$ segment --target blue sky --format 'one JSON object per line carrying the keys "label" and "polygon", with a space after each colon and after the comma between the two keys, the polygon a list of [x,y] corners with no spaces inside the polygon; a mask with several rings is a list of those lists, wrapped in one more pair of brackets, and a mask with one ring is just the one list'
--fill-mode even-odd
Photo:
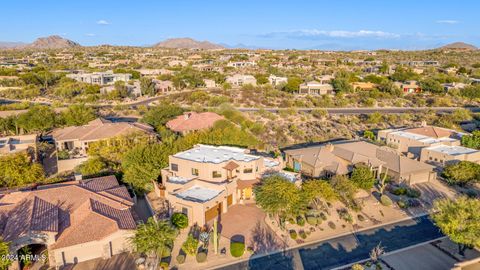
{"label": "blue sky", "polygon": [[335,1],[291,0],[165,0],[150,1],[144,0],[127,1],[119,0],[70,0],[66,1],[42,0],[2,1],[0,21],[0,41],[13,41],[30,42],[38,37],[57,34],[85,45],[111,44],[116,45],[150,45],[162,40],[175,37],[187,37],[232,45],[241,44],[266,48],[327,49],[371,49],[384,48],[417,49],[429,48],[455,41],[463,41],[479,46],[480,42],[479,19],[480,1],[474,0],[376,0],[339,0]]}

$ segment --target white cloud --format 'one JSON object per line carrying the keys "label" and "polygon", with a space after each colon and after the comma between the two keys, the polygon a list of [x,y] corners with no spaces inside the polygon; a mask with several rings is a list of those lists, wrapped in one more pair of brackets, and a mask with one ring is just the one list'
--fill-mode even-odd
{"label": "white cloud", "polygon": [[92,37],[96,36],[96,34],[92,33],[86,33],[85,36]]}
{"label": "white cloud", "polygon": [[436,23],[441,24],[457,24],[460,22],[456,20],[437,20]]}
{"label": "white cloud", "polygon": [[331,30],[305,29],[300,30],[295,30],[283,32],[274,32],[263,35],[264,37],[281,36],[285,36],[293,38],[310,38],[321,37],[344,38],[383,38],[385,39],[398,38],[401,36],[398,34],[383,31],[367,30],[352,31],[340,30]]}
{"label": "white cloud", "polygon": [[108,21],[104,20],[100,20],[96,22],[98,25],[109,25],[110,23]]}

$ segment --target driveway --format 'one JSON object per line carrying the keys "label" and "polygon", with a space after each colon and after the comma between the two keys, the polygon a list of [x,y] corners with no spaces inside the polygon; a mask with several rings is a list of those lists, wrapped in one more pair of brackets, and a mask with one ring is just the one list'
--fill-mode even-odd
{"label": "driveway", "polygon": [[435,225],[429,220],[428,216],[421,217],[359,232],[354,234],[350,234],[332,239],[294,249],[284,252],[273,254],[269,256],[254,258],[246,262],[241,262],[237,264],[219,268],[220,269],[262,269],[260,270],[273,269],[277,270],[291,268],[295,258],[295,253],[299,252],[302,264],[305,270],[330,269],[369,258],[369,254],[372,249],[380,243],[386,252],[389,252],[438,238],[443,236]]}
{"label": "driveway", "polygon": [[136,269],[135,260],[134,254],[126,253],[120,253],[122,254],[115,255],[110,258],[105,260],[100,258],[87,261],[81,262],[75,265],[68,265],[60,268],[60,270],[89,270],[93,269],[100,270],[127,270]]}
{"label": "driveway", "polygon": [[246,245],[252,247],[257,253],[263,253],[280,249],[284,246],[283,243],[269,227],[265,223],[265,218],[266,214],[263,211],[253,204],[247,205],[243,205],[237,204],[229,208],[227,213],[221,215],[219,225],[219,229],[222,236],[234,241],[237,240],[244,241]]}

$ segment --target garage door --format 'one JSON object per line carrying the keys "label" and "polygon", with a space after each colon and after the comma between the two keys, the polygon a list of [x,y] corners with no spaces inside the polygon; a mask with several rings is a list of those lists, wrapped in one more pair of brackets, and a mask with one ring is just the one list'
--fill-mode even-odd
{"label": "garage door", "polygon": [[222,203],[220,203],[205,212],[205,222],[207,222],[211,220],[216,217],[217,217],[221,210]]}

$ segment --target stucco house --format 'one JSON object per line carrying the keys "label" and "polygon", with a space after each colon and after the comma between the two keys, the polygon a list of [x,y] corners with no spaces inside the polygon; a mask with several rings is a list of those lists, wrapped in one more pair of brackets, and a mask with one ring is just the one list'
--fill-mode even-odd
{"label": "stucco house", "polygon": [[63,158],[57,162],[58,172],[61,172],[71,170],[76,166],[86,160],[88,148],[90,143],[108,139],[123,135],[135,133],[144,133],[152,138],[156,136],[153,129],[150,125],[134,122],[135,123],[125,122],[113,122],[102,118],[98,118],[91,121],[86,125],[80,126],[74,126],[56,129],[52,132],[52,137],[55,143],[57,153],[57,157],[60,152],[68,154],[68,158]]}
{"label": "stucco house", "polygon": [[[155,185],[157,194],[168,201],[172,211],[185,213],[188,217],[190,224],[204,225],[226,212],[232,205],[253,199],[252,187],[259,182],[264,172],[279,171],[281,167],[280,161],[251,154],[245,149],[235,147],[202,145],[196,145],[194,148],[169,156],[169,167],[162,170],[162,178],[161,183]],[[291,181],[297,181],[296,175],[291,175]]]}
{"label": "stucco house", "polygon": [[212,128],[217,121],[224,119],[224,117],[212,112],[204,112],[200,113],[194,112],[185,112],[184,114],[177,117],[171,120],[166,123],[166,127],[167,127],[173,131],[184,135],[192,132]]}
{"label": "stucco house", "polygon": [[423,148],[438,145],[458,146],[461,144],[460,139],[465,134],[454,130],[433,126],[422,125],[424,126],[412,128],[390,129],[382,130],[378,132],[377,139],[397,149],[398,152],[411,156],[414,158],[420,158],[421,153]]}
{"label": "stucco house", "polygon": [[20,153],[22,152],[27,154],[32,160],[36,160],[38,154],[37,150],[38,136],[35,134],[28,135],[20,135],[14,136],[0,137],[0,156],[3,156],[11,154]]}
{"label": "stucco house", "polygon": [[434,146],[426,147],[421,150],[420,161],[434,164],[440,166],[446,165],[457,162],[462,161],[468,161],[480,164],[480,151],[478,150],[465,147],[461,146],[441,145],[436,145]]}
{"label": "stucco house", "polygon": [[[114,175],[90,179],[41,186],[34,190],[14,191],[8,191],[0,195],[0,234],[5,241],[11,242],[10,249],[13,254],[23,247],[29,246],[35,255],[46,254],[42,252],[48,251],[48,263],[50,267],[59,267],[97,258],[109,258],[117,254],[131,250],[129,238],[133,236],[138,220],[137,216],[133,209],[134,201],[125,187],[119,185]],[[18,263],[14,263],[10,269],[19,269]]]}
{"label": "stucco house", "polygon": [[250,75],[237,74],[230,76],[229,75],[226,79],[226,82],[230,84],[234,87],[240,87],[244,85],[250,84],[255,86],[257,83],[257,82],[254,76]]}
{"label": "stucco house", "polygon": [[437,177],[433,171],[433,166],[399,155],[393,150],[363,141],[340,141],[309,147],[284,150],[286,165],[294,170],[311,177],[320,178],[328,178],[335,175],[343,175],[351,173],[356,165],[368,166],[378,179],[382,173],[387,173],[394,181],[411,185],[424,182],[427,182]]}

